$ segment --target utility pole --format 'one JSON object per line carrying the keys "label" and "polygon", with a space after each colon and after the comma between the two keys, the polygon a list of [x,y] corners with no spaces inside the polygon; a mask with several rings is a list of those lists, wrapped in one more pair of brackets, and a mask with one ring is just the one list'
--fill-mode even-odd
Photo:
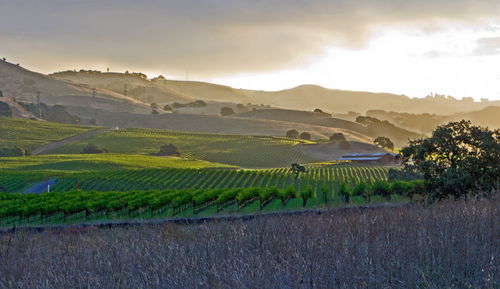
{"label": "utility pole", "polygon": [[124,87],[124,93],[123,93],[126,97],[127,95],[127,84],[125,84]]}
{"label": "utility pole", "polygon": [[40,93],[38,90],[36,93],[37,103],[39,115],[39,118],[42,119],[41,103],[40,94]]}
{"label": "utility pole", "polygon": [[96,88],[93,88],[92,98],[93,97],[95,100],[96,96]]}

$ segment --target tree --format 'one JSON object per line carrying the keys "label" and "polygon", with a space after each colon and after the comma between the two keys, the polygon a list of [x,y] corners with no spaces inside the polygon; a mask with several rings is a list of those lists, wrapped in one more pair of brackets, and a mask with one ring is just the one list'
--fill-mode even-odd
{"label": "tree", "polygon": [[197,100],[195,101],[191,103],[190,102],[190,106],[195,107],[206,107],[207,105],[205,101],[201,100]]}
{"label": "tree", "polygon": [[385,137],[378,136],[374,141],[374,145],[375,144],[383,148],[386,148],[390,150],[394,150],[394,144],[389,138]]}
{"label": "tree", "polygon": [[494,130],[472,125],[470,121],[463,120],[458,122],[453,122],[437,127],[429,138],[410,141],[409,145],[401,150],[405,161],[405,168],[416,172],[423,176],[426,192],[425,198],[429,203],[452,196],[457,199],[483,195],[487,196],[500,189],[500,129]]}
{"label": "tree", "polygon": [[230,107],[223,107],[220,112],[222,116],[227,116],[232,115],[234,114],[234,110]]}
{"label": "tree", "polygon": [[329,139],[330,141],[335,143],[344,142],[346,141],[346,139],[344,135],[342,134],[344,133],[335,133],[333,134],[329,137]]}
{"label": "tree", "polygon": [[82,150],[81,154],[90,154],[107,153],[108,151],[109,150],[100,147],[94,144],[90,143]]}
{"label": "tree", "polygon": [[162,75],[158,75],[158,76],[150,80],[154,82],[155,81],[163,81],[167,79]]}
{"label": "tree", "polygon": [[237,110],[240,111],[246,111],[249,109],[243,104],[240,103],[236,105]]}
{"label": "tree", "polygon": [[291,138],[298,138],[299,136],[299,132],[297,130],[293,129],[289,130],[286,133],[286,137]]}
{"label": "tree", "polygon": [[160,146],[160,149],[157,155],[162,156],[180,156],[180,154],[177,147],[173,144],[170,143]]}
{"label": "tree", "polygon": [[291,171],[296,174],[296,178],[298,178],[298,177],[301,172],[305,172],[306,170],[304,166],[300,165],[297,163],[292,163],[291,166]]}
{"label": "tree", "polygon": [[311,140],[311,134],[307,132],[302,132],[299,137],[301,138],[299,139],[306,140]]}

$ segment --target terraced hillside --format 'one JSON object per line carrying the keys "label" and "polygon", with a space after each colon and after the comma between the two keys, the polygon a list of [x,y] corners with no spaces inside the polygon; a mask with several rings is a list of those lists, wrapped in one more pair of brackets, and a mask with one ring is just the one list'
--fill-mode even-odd
{"label": "terraced hillside", "polygon": [[10,118],[4,117],[0,117],[0,147],[22,147],[30,150],[47,144],[51,142],[67,138],[71,136],[76,135],[92,130],[96,129],[96,127],[69,125],[61,124],[49,122]]}

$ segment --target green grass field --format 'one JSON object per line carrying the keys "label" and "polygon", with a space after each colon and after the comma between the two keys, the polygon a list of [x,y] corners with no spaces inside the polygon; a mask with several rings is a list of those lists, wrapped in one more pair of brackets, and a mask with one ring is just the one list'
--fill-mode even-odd
{"label": "green grass field", "polygon": [[108,149],[111,153],[132,154],[149,154],[158,152],[160,146],[167,143],[172,143],[178,147],[182,157],[202,160],[252,168],[289,166],[292,162],[307,163],[317,161],[298,150],[295,146],[300,143],[305,143],[305,141],[287,139],[287,138],[211,134],[201,133],[191,133],[150,129],[124,129],[95,135],[83,141],[66,145],[52,152],[56,154],[79,153],[89,142]]}
{"label": "green grass field", "polygon": [[71,125],[40,121],[0,117],[0,147],[14,147],[18,146],[23,147],[29,150],[45,145],[51,142],[63,139],[89,131],[97,128],[94,127]]}

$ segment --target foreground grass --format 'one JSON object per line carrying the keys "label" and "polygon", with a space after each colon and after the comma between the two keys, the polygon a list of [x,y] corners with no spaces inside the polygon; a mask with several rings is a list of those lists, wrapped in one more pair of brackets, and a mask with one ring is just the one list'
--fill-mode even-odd
{"label": "foreground grass", "polygon": [[96,129],[96,127],[82,126],[62,124],[50,122],[0,117],[0,147],[23,147],[29,150],[45,145],[51,142],[60,140],[92,130]]}
{"label": "foreground grass", "polygon": [[499,248],[497,243],[500,201],[496,200],[471,202],[449,202],[427,207],[417,207],[330,210],[321,214],[314,213],[297,215],[265,216],[246,221],[218,221],[193,225],[162,224],[100,229],[91,227],[46,231],[42,234],[22,231],[0,235],[0,288],[243,288],[498,288],[500,277]]}

